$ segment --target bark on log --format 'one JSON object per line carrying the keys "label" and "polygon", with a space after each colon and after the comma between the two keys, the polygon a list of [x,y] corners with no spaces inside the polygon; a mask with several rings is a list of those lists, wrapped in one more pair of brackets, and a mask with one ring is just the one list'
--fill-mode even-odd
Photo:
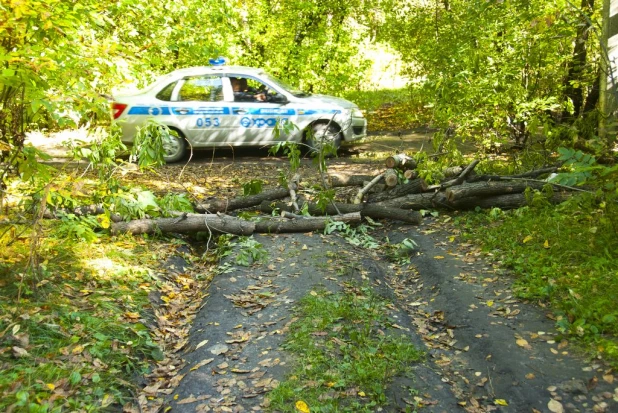
{"label": "bark on log", "polygon": [[[456,201],[452,203],[453,208],[461,210],[469,210],[477,208],[475,207],[486,208],[515,209],[528,205],[527,199],[524,193],[517,194],[499,195],[498,196],[466,198]],[[547,200],[553,204],[557,204],[563,202],[573,194],[568,192],[556,192]]]}
{"label": "bark on log", "polygon": [[274,188],[276,189],[266,190],[259,194],[229,199],[208,199],[195,206],[196,211],[201,212],[208,212],[212,213],[229,211],[256,206],[265,200],[271,200],[282,199],[289,195],[289,188]]}
{"label": "bark on log", "polygon": [[[416,211],[388,207],[372,204],[354,204],[336,203],[337,209],[342,213],[347,213],[360,212],[362,217],[369,217],[373,219],[389,219],[401,221],[406,223],[418,225],[422,222],[422,215]],[[275,209],[283,211],[291,211],[291,206],[284,202],[277,202],[273,203],[265,201],[261,204],[260,208],[262,212],[270,214]],[[333,216],[337,215],[337,211],[334,206],[329,204],[324,211],[314,203],[308,203],[308,212],[312,215],[323,215],[325,214]]]}
{"label": "bark on log", "polygon": [[319,230],[323,230],[329,221],[336,221],[348,223],[356,223],[361,222],[362,218],[359,212],[325,217],[305,217],[297,219],[289,219],[277,217],[273,217],[265,218],[255,223],[255,231],[261,233],[279,233],[302,232],[307,232]]}
{"label": "bark on log", "polygon": [[493,196],[516,193],[523,193],[528,187],[540,190],[547,184],[545,183],[529,181],[491,181],[487,182],[467,183],[460,185],[451,187],[446,190],[446,197],[449,202],[453,202],[458,201],[464,198]]}
{"label": "bark on log", "polygon": [[418,175],[417,171],[411,170],[405,170],[403,174],[406,179],[410,180],[415,179]]}
{"label": "bark on log", "polygon": [[395,187],[391,188],[379,193],[375,193],[368,196],[368,202],[371,203],[383,201],[394,198],[396,198],[415,193],[421,193],[426,191],[428,187],[426,183],[423,179],[419,178],[411,181],[405,184],[399,185]]}
{"label": "bark on log", "polygon": [[398,182],[398,177],[397,172],[393,169],[387,169],[384,173],[384,180],[385,182],[388,187],[394,187]]}
{"label": "bark on log", "polygon": [[559,166],[554,166],[530,171],[520,174],[506,176],[498,175],[476,175],[472,177],[469,177],[465,180],[468,182],[473,182],[494,180],[496,181],[509,179],[516,178],[528,178],[533,179],[537,178],[542,175],[554,173],[558,170]]}
{"label": "bark on log", "polygon": [[373,180],[375,176],[369,175],[355,175],[333,174],[329,174],[328,177],[329,184],[333,187],[361,186]]}
{"label": "bark on log", "polygon": [[237,218],[223,215],[211,214],[189,214],[174,218],[142,219],[125,222],[113,223],[111,229],[112,234],[124,233],[137,234],[150,234],[158,232],[169,233],[190,233],[204,231],[210,231],[214,233],[227,233],[237,235],[251,235],[255,230],[255,223]]}
{"label": "bark on log", "polygon": [[374,203],[373,205],[395,208],[408,209],[416,210],[438,208],[445,209],[453,209],[451,205],[446,198],[444,192],[437,192],[433,193],[411,194],[404,196]]}
{"label": "bark on log", "polygon": [[417,166],[416,160],[404,154],[395,154],[397,155],[390,156],[385,160],[385,164],[387,168],[410,169],[415,169]]}

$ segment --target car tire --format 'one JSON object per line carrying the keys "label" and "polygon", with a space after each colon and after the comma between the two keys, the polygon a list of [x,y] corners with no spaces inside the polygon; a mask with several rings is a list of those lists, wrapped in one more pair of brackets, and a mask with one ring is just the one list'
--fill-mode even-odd
{"label": "car tire", "polygon": [[330,142],[337,151],[341,145],[342,137],[341,132],[337,126],[333,124],[321,123],[312,124],[311,130],[306,134],[305,142],[310,153],[315,153],[320,150],[324,142]]}
{"label": "car tire", "polygon": [[166,163],[173,163],[181,160],[185,156],[187,145],[187,143],[183,135],[179,131],[175,130],[174,131],[178,136],[170,134],[168,139],[163,144],[165,153],[163,158]]}

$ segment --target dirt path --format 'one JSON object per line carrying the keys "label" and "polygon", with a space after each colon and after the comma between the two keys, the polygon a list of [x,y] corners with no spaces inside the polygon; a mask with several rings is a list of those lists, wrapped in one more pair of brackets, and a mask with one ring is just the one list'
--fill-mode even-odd
{"label": "dirt path", "polygon": [[298,300],[320,287],[337,292],[345,282],[369,282],[378,293],[394,304],[388,306],[389,318],[416,345],[427,352],[424,361],[414,365],[409,375],[395,378],[388,388],[389,404],[378,411],[392,412],[411,411],[444,412],[464,411],[473,412],[618,412],[618,387],[609,383],[611,377],[600,364],[590,364],[577,357],[568,342],[558,340],[553,321],[547,318],[543,309],[523,303],[513,297],[508,288],[508,276],[484,261],[470,246],[461,245],[445,231],[442,222],[429,219],[420,227],[393,226],[383,230],[393,244],[409,237],[419,244],[409,266],[398,266],[372,250],[352,247],[339,236],[297,234],[254,237],[268,250],[269,260],[251,267],[232,266],[213,280],[208,297],[194,323],[182,381],[168,401],[174,412],[228,412],[268,410],[267,393],[287,376],[294,358],[280,348],[295,314],[292,310]]}

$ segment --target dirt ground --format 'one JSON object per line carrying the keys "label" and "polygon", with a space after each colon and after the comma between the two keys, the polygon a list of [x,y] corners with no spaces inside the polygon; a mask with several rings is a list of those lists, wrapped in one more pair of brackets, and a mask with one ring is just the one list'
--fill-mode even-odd
{"label": "dirt ground", "polygon": [[[585,360],[566,340],[560,340],[549,310],[517,299],[509,289],[511,279],[506,271],[471,245],[464,244],[450,228],[449,216],[426,217],[422,225],[416,227],[390,222],[372,236],[378,239],[387,236],[393,244],[410,237],[418,244],[408,266],[395,265],[376,251],[353,247],[337,235],[308,234],[254,235],[268,252],[269,260],[246,267],[232,265],[229,270],[216,276],[209,287],[209,294],[191,328],[189,343],[183,356],[187,364],[180,373],[180,384],[166,401],[174,412],[231,412],[267,410],[266,396],[289,372],[294,359],[281,348],[297,301],[318,287],[337,291],[344,282],[369,283],[375,291],[393,304],[387,308],[389,315],[412,342],[427,353],[423,361],[413,365],[410,374],[395,379],[388,387],[389,403],[381,412],[419,411],[432,412],[618,412],[618,383],[614,383],[611,371],[600,361]],[[169,165],[160,170],[161,190],[188,189],[199,195],[224,197],[237,195],[241,181],[257,176],[274,185],[279,172],[287,165],[286,157],[270,157],[266,150],[199,151],[189,165]],[[329,162],[330,171],[370,174],[381,170],[381,162],[364,158],[367,153],[388,153],[426,149],[431,145],[431,132],[413,131],[402,134],[384,134],[342,151],[342,156]],[[37,144],[60,159],[64,155],[56,143],[44,139]],[[310,175],[311,164],[308,160],[301,169],[304,177]],[[260,311],[250,311],[240,306],[239,296],[250,306]],[[226,260],[234,262],[234,253]]]}

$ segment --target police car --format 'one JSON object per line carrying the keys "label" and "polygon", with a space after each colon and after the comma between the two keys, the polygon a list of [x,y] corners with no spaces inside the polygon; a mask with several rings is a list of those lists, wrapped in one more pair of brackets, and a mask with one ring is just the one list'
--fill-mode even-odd
{"label": "police car", "polygon": [[[139,129],[151,118],[177,132],[178,137],[166,143],[164,160],[174,162],[183,158],[188,149],[237,146],[259,146],[272,145],[284,140],[304,143],[309,147],[316,148],[326,140],[338,148],[341,143],[358,140],[366,136],[366,120],[357,105],[344,99],[323,95],[313,95],[294,89],[260,69],[238,66],[227,66],[222,59],[211,60],[212,66],[185,68],[169,73],[135,94],[114,96],[112,107],[114,121],[122,128],[122,141],[130,145]],[[289,122],[291,127],[280,127]],[[276,127],[279,133],[274,133]]]}

